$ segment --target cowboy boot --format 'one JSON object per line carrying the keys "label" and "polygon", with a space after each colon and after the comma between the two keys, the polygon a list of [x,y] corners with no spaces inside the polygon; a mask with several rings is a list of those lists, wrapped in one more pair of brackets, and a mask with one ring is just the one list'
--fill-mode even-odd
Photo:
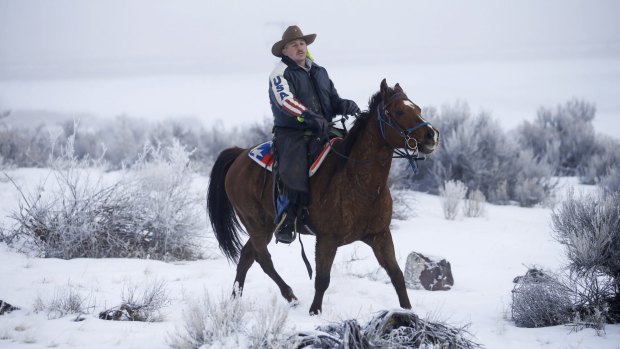
{"label": "cowboy boot", "polygon": [[281,242],[287,244],[289,244],[295,240],[296,234],[295,228],[296,223],[296,219],[295,215],[290,212],[285,212],[283,215],[274,232],[276,239],[276,243]]}

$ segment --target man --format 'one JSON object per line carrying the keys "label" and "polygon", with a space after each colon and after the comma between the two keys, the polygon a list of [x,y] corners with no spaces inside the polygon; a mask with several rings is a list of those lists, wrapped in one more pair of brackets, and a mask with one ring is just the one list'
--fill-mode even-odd
{"label": "man", "polygon": [[355,102],[340,98],[326,70],[309,58],[307,47],[315,41],[316,34],[304,35],[299,27],[294,25],[287,28],[281,39],[272,46],[272,54],[281,59],[270,75],[269,97],[274,118],[274,143],[276,155],[276,165],[278,196],[276,202],[276,219],[277,225],[275,233],[277,242],[291,243],[295,238],[297,219],[308,228],[308,213],[307,206],[310,202],[308,174],[308,144],[309,140],[325,139],[330,123],[336,114],[345,115],[354,115],[361,112]]}

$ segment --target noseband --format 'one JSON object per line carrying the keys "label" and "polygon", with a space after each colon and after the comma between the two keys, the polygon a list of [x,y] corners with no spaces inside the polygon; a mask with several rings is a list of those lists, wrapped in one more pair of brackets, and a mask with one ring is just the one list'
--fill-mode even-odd
{"label": "noseband", "polygon": [[387,141],[385,134],[385,129],[384,124],[396,130],[401,136],[404,142],[404,148],[394,148],[394,158],[403,158],[407,159],[414,174],[416,174],[418,169],[417,162],[419,160],[425,160],[424,156],[420,157],[418,149],[418,141],[412,136],[413,132],[425,126],[430,126],[430,122],[423,121],[411,128],[404,128],[395,120],[391,118],[387,119],[383,116],[389,116],[388,106],[392,104],[396,99],[406,100],[412,103],[404,93],[396,93],[389,99],[387,103],[381,102],[377,107],[377,116],[382,137]]}

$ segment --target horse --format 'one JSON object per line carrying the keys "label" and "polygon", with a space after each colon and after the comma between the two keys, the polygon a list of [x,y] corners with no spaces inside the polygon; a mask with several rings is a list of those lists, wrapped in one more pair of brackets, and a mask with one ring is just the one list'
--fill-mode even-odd
{"label": "horse", "polygon": [[[335,143],[318,171],[310,178],[311,200],[309,207],[310,223],[316,236],[315,257],[315,295],[309,310],[310,315],[321,314],[324,294],[330,283],[330,272],[338,247],[357,241],[362,241],[371,247],[378,262],[387,272],[399,299],[400,308],[411,309],[403,274],[396,260],[390,225],[392,214],[392,199],[388,185],[388,178],[394,152],[404,154],[403,149],[407,152],[430,154],[438,147],[440,132],[422,118],[421,108],[410,100],[398,83],[391,89],[383,78],[379,90],[370,98],[369,109],[360,114],[343,140]],[[298,300],[291,288],[276,271],[268,249],[275,227],[272,174],[255,163],[248,155],[251,148],[232,147],[222,151],[213,165],[207,195],[207,212],[220,248],[226,257],[237,265],[233,296],[241,296],[248,270],[255,261],[277,285],[282,295],[289,303],[296,304]],[[243,245],[239,236],[242,223],[249,237]]]}

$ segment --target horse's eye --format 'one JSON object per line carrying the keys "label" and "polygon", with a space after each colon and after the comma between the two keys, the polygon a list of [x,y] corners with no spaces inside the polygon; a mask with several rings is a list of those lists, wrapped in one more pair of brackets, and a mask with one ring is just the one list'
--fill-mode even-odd
{"label": "horse's eye", "polygon": [[404,113],[402,109],[397,109],[395,113],[397,117],[398,116],[399,117],[403,115]]}

